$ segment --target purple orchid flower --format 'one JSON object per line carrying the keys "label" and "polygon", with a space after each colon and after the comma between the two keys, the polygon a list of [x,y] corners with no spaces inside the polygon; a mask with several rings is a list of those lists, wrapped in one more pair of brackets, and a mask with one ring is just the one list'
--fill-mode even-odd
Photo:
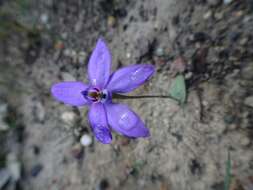
{"label": "purple orchid flower", "polygon": [[51,93],[57,100],[69,105],[76,106],[83,106],[87,105],[90,109],[88,114],[89,122],[97,140],[104,144],[108,144],[112,142],[111,128],[120,134],[125,136],[134,138],[141,137],[146,137],[150,136],[149,130],[145,126],[144,122],[140,119],[138,115],[130,109],[127,105],[115,103],[112,102],[112,95],[116,93],[127,93],[137,88],[150,78],[154,72],[154,66],[147,64],[138,64],[125,67],[116,71],[110,75],[111,59],[111,54],[105,42],[100,38],[97,43],[95,48],[93,51],[88,64],[88,77],[91,84],[85,84],[82,82],[61,82],[53,85],[51,89]]}

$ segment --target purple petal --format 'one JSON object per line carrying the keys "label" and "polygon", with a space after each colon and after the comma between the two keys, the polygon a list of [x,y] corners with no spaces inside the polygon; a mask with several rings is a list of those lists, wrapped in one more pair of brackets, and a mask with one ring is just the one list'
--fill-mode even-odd
{"label": "purple petal", "polygon": [[111,143],[112,139],[112,137],[110,129],[109,130],[106,114],[104,107],[102,103],[93,103],[90,108],[88,116],[89,118],[90,125],[92,126],[93,132],[94,133],[97,140],[104,144],[108,144]]}
{"label": "purple petal", "polygon": [[60,83],[54,84],[51,88],[51,92],[54,97],[59,101],[64,102],[62,103],[68,104],[74,106],[82,106],[88,104],[88,102],[84,97],[81,92],[87,90],[88,86],[81,82],[62,82]]}
{"label": "purple petal", "polygon": [[124,93],[129,92],[137,88],[137,87],[141,85],[152,76],[155,70],[155,69],[153,65],[145,64],[140,64],[138,65],[133,65],[125,67],[114,72],[114,74],[112,75],[107,87],[108,90],[117,93]]}
{"label": "purple petal", "polygon": [[149,130],[145,127],[145,125],[136,113],[135,113],[125,105],[123,104],[115,104],[111,103],[113,104],[106,104],[107,117],[109,125],[116,131],[121,134],[130,137],[146,137],[150,136]]}
{"label": "purple petal", "polygon": [[93,86],[101,89],[107,84],[110,74],[111,58],[111,54],[106,44],[101,37],[97,42],[95,49],[93,51],[91,56],[89,60],[88,67],[88,73],[90,82]]}

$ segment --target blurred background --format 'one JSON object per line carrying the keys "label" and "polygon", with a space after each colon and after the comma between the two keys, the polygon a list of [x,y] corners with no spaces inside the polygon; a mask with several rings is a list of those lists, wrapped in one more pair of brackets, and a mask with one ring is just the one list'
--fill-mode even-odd
{"label": "blurred background", "polygon": [[[253,53],[253,0],[247,0],[72,0],[0,0],[0,190],[142,190],[230,190],[253,190],[253,185]],[[150,81],[133,93],[134,95],[153,94],[168,95],[176,75],[182,75],[187,88],[179,86],[180,93],[186,93],[186,104],[180,107],[177,102],[165,99],[124,100],[145,122],[151,133],[151,137],[147,139],[129,139],[113,133],[113,144],[104,145],[95,141],[86,117],[87,108],[78,108],[66,106],[54,100],[50,93],[51,85],[60,81],[87,81],[86,68],[90,54],[100,36],[106,40],[113,56],[112,70],[135,63],[147,63],[155,65],[156,73]],[[79,139],[85,139],[85,143],[81,143]]]}

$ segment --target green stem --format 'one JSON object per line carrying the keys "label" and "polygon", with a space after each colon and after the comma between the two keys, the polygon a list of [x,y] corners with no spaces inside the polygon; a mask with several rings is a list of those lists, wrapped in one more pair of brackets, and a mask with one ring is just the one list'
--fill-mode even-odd
{"label": "green stem", "polygon": [[133,96],[129,96],[118,94],[113,94],[112,97],[114,99],[136,99],[151,98],[167,98],[174,99],[170,96],[158,95],[147,95]]}

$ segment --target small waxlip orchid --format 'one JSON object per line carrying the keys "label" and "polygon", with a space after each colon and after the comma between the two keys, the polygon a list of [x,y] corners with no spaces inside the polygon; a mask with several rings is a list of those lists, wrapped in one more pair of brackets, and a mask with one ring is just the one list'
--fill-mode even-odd
{"label": "small waxlip orchid", "polygon": [[111,61],[111,54],[104,40],[101,37],[97,42],[96,46],[91,55],[88,65],[88,77],[91,84],[85,84],[82,82],[61,82],[53,85],[51,89],[51,93],[57,100],[69,105],[76,106],[83,106],[87,105],[90,109],[88,115],[89,122],[97,140],[104,144],[109,144],[112,140],[111,129],[115,130],[118,133],[127,137],[137,138],[140,137],[146,137],[150,136],[149,130],[145,126],[144,122],[140,119],[138,115],[130,109],[127,105],[115,103],[112,102],[112,95],[116,93],[127,93],[137,88],[150,78],[154,72],[154,66],[147,64],[141,64],[131,65],[120,69],[111,74],[110,75]]}

